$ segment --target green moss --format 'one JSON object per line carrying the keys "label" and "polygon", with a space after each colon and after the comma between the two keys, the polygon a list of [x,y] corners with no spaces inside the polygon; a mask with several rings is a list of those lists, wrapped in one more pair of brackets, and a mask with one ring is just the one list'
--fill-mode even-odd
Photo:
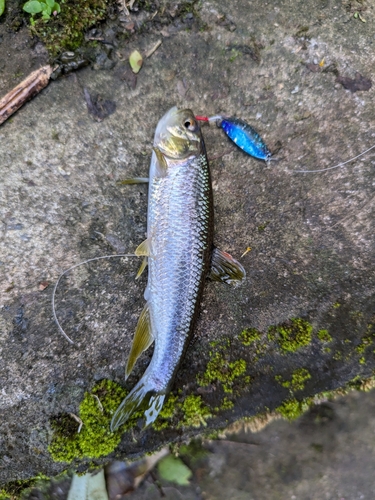
{"label": "green moss", "polygon": [[201,396],[190,395],[184,398],[178,395],[171,394],[162,409],[158,417],[151,427],[158,431],[173,427],[190,427],[199,428],[201,425],[206,426],[206,420],[212,416],[210,409],[204,403]]}
{"label": "green moss", "polygon": [[224,392],[229,393],[233,393],[233,385],[236,379],[245,373],[247,364],[245,360],[241,359],[231,362],[228,361],[221,352],[216,352],[214,353],[209,353],[211,358],[207,365],[206,371],[202,376],[198,375],[197,380],[200,386],[204,387],[216,382],[221,382]]}
{"label": "green moss", "polygon": [[204,405],[201,396],[190,395],[186,397],[181,405],[181,409],[183,414],[183,419],[179,423],[178,427],[191,427],[198,428],[202,425],[205,426],[207,425],[206,420],[212,416],[208,407]]}
{"label": "green moss", "polygon": [[224,411],[232,409],[234,407],[234,403],[229,398],[225,397],[224,397],[220,405],[214,408],[215,413],[219,413],[220,411]]}
{"label": "green moss", "polygon": [[53,419],[51,423],[54,433],[49,449],[53,459],[59,462],[70,462],[77,458],[98,458],[109,454],[117,447],[124,431],[134,426],[142,413],[138,413],[116,432],[112,433],[110,429],[110,422],[115,411],[126,395],[126,391],[119,385],[112,381],[102,380],[89,392],[85,393],[84,398],[80,405],[79,416],[83,424],[79,433],[78,430],[79,425],[71,415],[61,415]]}
{"label": "green moss", "polygon": [[295,352],[302,347],[308,345],[311,341],[313,328],[311,324],[302,318],[293,318],[287,322],[280,325],[272,326],[268,329],[268,339],[277,342],[282,350],[285,352]]}
{"label": "green moss", "polygon": [[159,431],[170,427],[171,421],[180,407],[180,403],[178,403],[178,396],[170,394],[167,400],[164,404],[156,420],[152,425],[155,430]]}
{"label": "green moss", "polygon": [[329,343],[333,340],[331,335],[327,332],[329,331],[325,329],[322,329],[317,332],[317,336],[320,341],[325,343]]}
{"label": "green moss", "polygon": [[232,62],[234,62],[241,54],[240,52],[235,49],[232,49],[230,53],[229,61]]}
{"label": "green moss", "polygon": [[299,401],[294,398],[287,400],[283,402],[284,403],[274,410],[285,418],[289,420],[293,420],[297,418],[303,414],[309,407],[310,400],[306,399]]}
{"label": "green moss", "polygon": [[64,50],[74,50],[78,48],[84,40],[84,32],[93,25],[105,18],[107,7],[111,1],[108,0],[66,0],[61,6],[61,11],[56,17],[52,16],[48,23],[41,19],[36,20],[30,30],[35,34],[43,41],[51,55],[55,56]]}
{"label": "green moss", "polygon": [[6,484],[5,488],[0,490],[0,500],[13,500],[20,497],[21,494],[34,487],[37,485],[39,486],[43,481],[47,481],[50,479],[43,474],[38,474],[37,476],[24,480],[17,480],[9,482]]}
{"label": "green moss", "polygon": [[195,464],[199,461],[207,457],[209,453],[203,446],[201,439],[194,439],[188,444],[184,444],[179,447],[178,454],[188,460],[191,464]]}
{"label": "green moss", "polygon": [[366,364],[366,361],[364,357],[362,357],[359,359],[359,363],[362,365]]}
{"label": "green moss", "polygon": [[335,310],[336,309],[342,306],[341,305],[339,302],[335,302],[332,306]]}
{"label": "green moss", "polygon": [[374,337],[372,335],[368,335],[363,337],[361,342],[356,348],[356,352],[359,354],[363,354],[366,350],[366,349],[372,345],[374,341]]}
{"label": "green moss", "polygon": [[291,380],[285,380],[284,382],[281,376],[275,376],[275,380],[280,383],[283,387],[288,388],[293,392],[296,391],[303,390],[305,386],[305,382],[311,378],[311,374],[309,373],[307,369],[301,368],[294,371],[292,375]]}
{"label": "green moss", "polygon": [[244,346],[248,346],[255,342],[260,340],[261,336],[261,333],[255,328],[247,328],[240,333],[239,338],[241,342]]}
{"label": "green moss", "polygon": [[270,221],[267,221],[263,224],[259,225],[257,229],[258,229],[258,232],[263,232],[266,228],[269,225]]}

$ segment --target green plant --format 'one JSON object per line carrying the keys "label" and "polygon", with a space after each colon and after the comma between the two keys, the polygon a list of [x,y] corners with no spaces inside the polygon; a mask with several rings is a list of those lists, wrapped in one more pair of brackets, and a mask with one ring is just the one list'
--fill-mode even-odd
{"label": "green plant", "polygon": [[3,13],[5,8],[5,0],[0,0],[0,17]]}
{"label": "green plant", "polygon": [[41,13],[44,20],[47,21],[50,19],[51,14],[56,15],[61,11],[60,5],[54,0],[30,0],[23,5],[23,10],[32,15],[31,22],[32,26],[35,23],[34,18],[35,15]]}

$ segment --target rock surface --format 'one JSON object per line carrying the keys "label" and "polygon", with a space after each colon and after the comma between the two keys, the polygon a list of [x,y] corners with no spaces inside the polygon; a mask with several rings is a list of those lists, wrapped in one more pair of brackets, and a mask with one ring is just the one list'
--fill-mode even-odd
{"label": "rock surface", "polygon": [[[212,413],[205,430],[214,430],[240,418],[278,407],[289,397],[300,399],[343,386],[356,377],[365,378],[374,375],[375,296],[374,241],[375,171],[371,153],[340,168],[311,174],[295,172],[333,166],[373,146],[375,141],[374,88],[353,93],[336,81],[338,76],[372,78],[374,36],[371,24],[354,17],[349,4],[336,0],[267,3],[217,0],[206,3],[163,26],[156,16],[144,33],[137,32],[125,43],[119,41],[112,57],[118,63],[111,69],[94,70],[88,68],[57,80],[0,127],[1,210],[0,409],[0,484],[41,474],[55,475],[68,465],[53,462],[46,448],[52,437],[51,418],[62,413],[76,413],[84,394],[102,377],[123,383],[124,365],[143,300],[146,278],[133,282],[138,263],[135,259],[99,261],[77,269],[62,285],[56,296],[57,316],[76,345],[70,346],[58,331],[51,315],[52,288],[62,270],[88,258],[115,253],[132,253],[145,236],[147,193],[145,186],[123,186],[116,183],[125,177],[147,175],[154,129],[161,115],[172,106],[189,107],[196,113],[238,115],[255,127],[280,160],[267,166],[236,151],[217,128],[203,128],[211,164],[215,203],[215,242],[238,258],[250,245],[252,249],[241,260],[247,272],[247,282],[234,289],[208,282],[194,338],[175,381],[174,394],[199,394]],[[0,91],[6,93],[24,76],[46,57],[41,50],[30,45],[24,32],[13,35],[0,23],[2,59],[0,63]],[[203,429],[175,428],[164,431],[135,431],[125,434],[115,456],[132,458],[164,443],[188,438]],[[269,327],[299,317],[313,325],[312,342],[293,353],[284,352],[267,334]],[[233,383],[233,392],[226,394],[217,380],[202,388],[197,384],[216,352],[229,363],[246,360],[246,374]],[[115,112],[100,122],[88,114],[83,88],[117,104]],[[145,61],[135,83],[128,83],[126,59],[134,48],[145,54],[160,38],[164,43]],[[300,391],[281,386],[301,367],[312,375]],[[245,347],[238,336],[246,328],[256,328],[262,336],[259,343]],[[130,389],[146,367],[152,353],[146,353],[126,385]],[[225,396],[235,404],[232,409],[215,411]],[[316,334],[327,329],[333,341],[324,344]],[[375,8],[369,2],[361,17],[374,17]]]}

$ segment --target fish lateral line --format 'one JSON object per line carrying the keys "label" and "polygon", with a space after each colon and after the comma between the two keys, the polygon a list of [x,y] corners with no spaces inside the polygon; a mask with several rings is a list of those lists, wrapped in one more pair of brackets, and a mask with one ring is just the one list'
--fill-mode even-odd
{"label": "fish lateral line", "polygon": [[61,326],[60,322],[58,320],[56,313],[55,301],[55,297],[57,289],[62,277],[72,270],[87,263],[99,260],[106,259],[114,258],[131,257],[139,257],[134,254],[113,254],[115,255],[98,256],[100,257],[91,258],[79,263],[72,266],[63,272],[58,278],[54,287],[52,295],[52,307],[53,317],[56,324],[60,332],[69,343],[73,345],[75,344],[73,340],[67,335]]}

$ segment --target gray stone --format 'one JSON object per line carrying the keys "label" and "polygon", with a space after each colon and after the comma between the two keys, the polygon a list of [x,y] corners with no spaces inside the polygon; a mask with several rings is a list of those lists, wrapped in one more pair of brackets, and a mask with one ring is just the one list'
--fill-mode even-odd
{"label": "gray stone", "polygon": [[[78,269],[60,285],[56,298],[57,314],[68,335],[76,342],[73,347],[60,335],[51,315],[52,288],[61,272],[84,259],[113,253],[112,245],[130,254],[143,239],[146,226],[147,194],[146,186],[122,186],[115,182],[131,176],[147,176],[153,135],[158,119],[172,106],[190,107],[198,114],[228,114],[243,118],[258,130],[272,151],[279,147],[279,161],[266,165],[237,151],[217,127],[203,128],[211,164],[215,202],[215,243],[239,258],[249,246],[253,248],[241,260],[247,271],[247,281],[236,288],[207,283],[193,342],[178,373],[173,391],[200,395],[210,409],[220,405],[225,395],[219,382],[198,388],[197,377],[205,372],[212,349],[224,353],[229,363],[244,358],[251,383],[234,382],[232,398],[234,409],[216,412],[208,422],[207,431],[220,428],[240,418],[278,407],[291,393],[274,379],[277,375],[288,381],[295,369],[306,368],[312,377],[295,396],[299,399],[343,386],[355,377],[370,377],[374,372],[374,344],[363,347],[363,337],[374,333],[375,286],[374,203],[375,169],[370,154],[340,168],[312,174],[295,172],[329,167],[354,156],[375,144],[374,89],[352,93],[336,83],[336,73],[353,79],[357,72],[369,79],[374,64],[372,23],[362,23],[338,1],[310,2],[215,1],[205,2],[190,27],[163,39],[162,45],[144,64],[132,91],[114,71],[85,69],[51,83],[43,92],[0,127],[1,281],[0,337],[0,483],[32,477],[41,472],[53,476],[68,466],[53,462],[47,450],[52,434],[49,420],[60,413],[76,413],[84,393],[103,377],[123,383],[124,368],[136,322],[143,305],[144,276],[137,282],[133,281],[139,262],[135,259],[100,261]],[[23,78],[14,77],[20,64],[24,77],[44,60],[27,57],[33,50],[16,44],[3,23],[0,27],[4,60],[0,75],[0,93],[4,94]],[[130,459],[170,441],[183,440],[203,429],[173,429],[163,432],[137,430],[124,436],[115,456]],[[315,327],[311,344],[293,353],[286,353],[267,337],[268,328],[294,317],[303,317]],[[83,92],[85,87],[116,103],[116,112],[98,123],[88,115]],[[262,333],[260,354],[251,346],[244,346],[238,338],[243,328],[255,327]],[[133,37],[131,45],[146,53],[161,36],[151,30]],[[145,353],[127,384],[129,389],[146,367],[152,353]],[[326,328],[334,341],[324,345],[315,333]],[[183,97],[178,91],[178,81],[185,81],[187,90]],[[317,60],[323,71],[310,71],[307,66]],[[235,31],[215,20],[230,19]],[[364,17],[374,14],[374,6],[369,5]],[[250,47],[235,52],[230,47]],[[38,289],[46,281],[50,286]]]}

